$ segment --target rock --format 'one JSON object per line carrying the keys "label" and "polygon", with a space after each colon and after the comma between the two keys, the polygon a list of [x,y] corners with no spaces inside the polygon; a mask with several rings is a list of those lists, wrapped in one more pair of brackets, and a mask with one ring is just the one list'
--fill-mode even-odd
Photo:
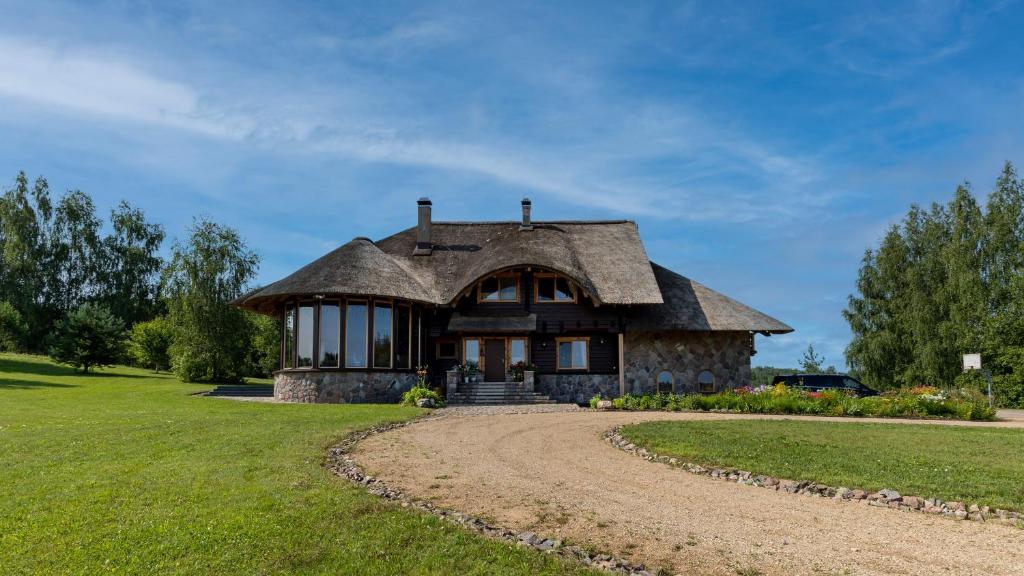
{"label": "rock", "polygon": [[534,532],[523,532],[518,535],[518,540],[524,543],[532,546],[541,542],[541,541]]}
{"label": "rock", "polygon": [[421,398],[416,401],[416,406],[423,408],[435,408],[436,406],[435,401],[431,398]]}
{"label": "rock", "polygon": [[611,410],[613,405],[611,400],[599,400],[596,407],[600,410]]}
{"label": "rock", "polygon": [[980,507],[976,504],[971,504],[969,508],[968,507],[968,512],[972,514],[981,512],[980,511]]}
{"label": "rock", "polygon": [[558,549],[561,545],[561,541],[552,539],[545,539],[539,544],[535,547],[543,551]]}
{"label": "rock", "polygon": [[834,498],[843,500],[852,498],[852,491],[845,487],[841,487],[835,490]]}
{"label": "rock", "polygon": [[883,489],[877,493],[879,497],[887,502],[896,501],[900,499],[901,495],[897,491],[889,489]]}
{"label": "rock", "polygon": [[958,502],[954,501],[955,502],[950,502],[946,503],[946,507],[952,510],[957,511],[966,511],[966,507],[962,502]]}
{"label": "rock", "polygon": [[807,483],[790,480],[784,480],[779,482],[779,489],[785,491],[789,493],[796,493],[800,491]]}
{"label": "rock", "polygon": [[968,514],[965,510],[961,509],[959,509],[954,512],[955,519],[962,520],[967,518]]}
{"label": "rock", "polygon": [[915,510],[922,508],[923,504],[922,500],[920,498],[913,496],[906,496],[902,498],[902,503],[912,509]]}
{"label": "rock", "polygon": [[769,476],[764,479],[763,483],[764,485],[769,487],[776,486],[779,484],[779,479],[772,477]]}
{"label": "rock", "polygon": [[857,489],[853,489],[850,494],[850,498],[854,500],[863,500],[867,497],[867,493],[863,490]]}

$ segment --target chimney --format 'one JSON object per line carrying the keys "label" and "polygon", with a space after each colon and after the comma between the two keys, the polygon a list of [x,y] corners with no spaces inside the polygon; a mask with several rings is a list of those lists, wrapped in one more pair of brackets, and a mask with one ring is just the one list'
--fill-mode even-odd
{"label": "chimney", "polygon": [[532,203],[529,198],[524,197],[522,201],[522,221],[520,226],[520,230],[528,231],[533,229],[533,226],[531,222],[531,211]]}
{"label": "chimney", "polygon": [[418,209],[417,240],[413,255],[430,255],[432,252],[431,229],[431,217],[432,203],[427,197],[422,197],[417,201]]}

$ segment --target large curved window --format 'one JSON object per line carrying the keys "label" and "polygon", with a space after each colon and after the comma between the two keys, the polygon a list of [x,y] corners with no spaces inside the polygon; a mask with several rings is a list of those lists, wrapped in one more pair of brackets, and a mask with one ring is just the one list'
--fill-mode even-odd
{"label": "large curved window", "polygon": [[707,370],[703,370],[698,376],[698,385],[700,393],[715,393],[715,379],[713,373]]}
{"label": "large curved window", "polygon": [[391,304],[385,303],[374,303],[374,334],[373,347],[374,359],[373,364],[375,368],[390,368],[392,365],[392,353],[393,329],[392,308]]}
{"label": "large curved window", "polygon": [[340,349],[340,306],[336,303],[323,302],[320,306],[319,335],[319,350],[318,367],[339,367]]}
{"label": "large curved window", "polygon": [[539,274],[535,276],[535,294],[534,301],[537,303],[560,302],[570,303],[576,301],[576,294],[570,282],[564,277],[551,274]]}
{"label": "large curved window", "polygon": [[368,364],[367,354],[368,350],[367,341],[367,318],[367,304],[360,302],[348,302],[346,309],[346,327],[345,334],[346,342],[345,353],[346,367],[353,368],[366,368]]}
{"label": "large curved window", "polygon": [[657,393],[672,393],[674,380],[672,374],[667,371],[663,371],[657,375]]}
{"label": "large curved window", "polygon": [[312,304],[303,304],[299,307],[297,332],[298,330],[297,347],[297,368],[313,367],[313,353],[314,331],[315,325],[314,318],[315,306]]}

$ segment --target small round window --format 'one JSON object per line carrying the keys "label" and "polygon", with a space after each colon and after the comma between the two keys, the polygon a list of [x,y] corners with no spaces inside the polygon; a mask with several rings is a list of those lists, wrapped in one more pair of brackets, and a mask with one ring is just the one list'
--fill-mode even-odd
{"label": "small round window", "polygon": [[657,393],[673,393],[674,381],[672,374],[667,371],[663,371],[657,375]]}
{"label": "small round window", "polygon": [[707,370],[703,370],[698,376],[698,386],[701,393],[714,393],[715,389],[715,379],[713,374]]}

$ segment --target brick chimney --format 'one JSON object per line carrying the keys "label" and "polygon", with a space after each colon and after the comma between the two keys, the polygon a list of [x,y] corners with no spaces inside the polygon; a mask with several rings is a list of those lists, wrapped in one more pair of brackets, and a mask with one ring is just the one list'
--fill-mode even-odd
{"label": "brick chimney", "polygon": [[416,246],[413,253],[415,255],[430,255],[432,252],[431,227],[431,218],[432,204],[428,197],[422,197],[417,201],[418,211],[417,236]]}
{"label": "brick chimney", "polygon": [[521,202],[522,206],[522,221],[520,226],[520,230],[528,231],[534,229],[531,220],[531,211],[532,203],[529,198],[524,197]]}

